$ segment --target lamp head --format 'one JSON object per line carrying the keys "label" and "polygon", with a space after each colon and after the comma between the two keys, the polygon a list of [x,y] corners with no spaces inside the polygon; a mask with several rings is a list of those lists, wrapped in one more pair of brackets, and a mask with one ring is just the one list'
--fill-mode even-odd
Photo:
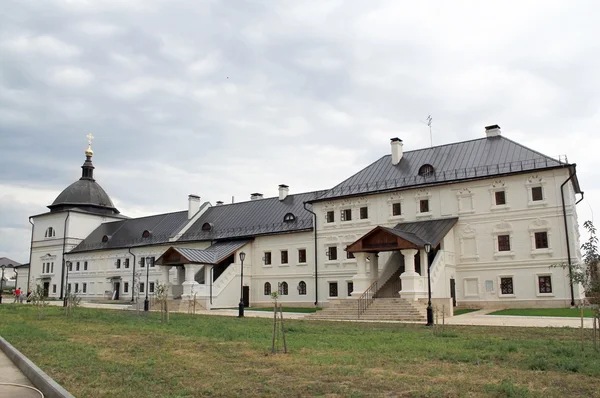
{"label": "lamp head", "polygon": [[152,259],[152,257],[146,257],[146,264],[147,266],[151,266],[152,264],[151,265]]}
{"label": "lamp head", "polygon": [[424,248],[426,253],[430,253],[431,249],[431,247],[432,247],[430,243],[425,243]]}
{"label": "lamp head", "polygon": [[239,258],[242,263],[244,261],[246,256],[245,251],[244,253],[243,251],[239,253]]}

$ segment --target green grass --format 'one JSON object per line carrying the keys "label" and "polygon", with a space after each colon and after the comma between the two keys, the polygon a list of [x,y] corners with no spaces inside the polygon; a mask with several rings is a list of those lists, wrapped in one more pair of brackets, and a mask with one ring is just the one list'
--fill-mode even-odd
{"label": "green grass", "polygon": [[[283,312],[302,313],[311,313],[318,312],[316,311],[323,309],[320,307],[282,307]],[[269,308],[267,307],[263,307],[265,308],[247,308],[247,310],[252,311],[267,311],[272,312],[274,311],[273,307]]]}
{"label": "green grass", "polygon": [[454,316],[465,314],[477,311],[480,311],[477,309],[455,309],[454,312]]}
{"label": "green grass", "polygon": [[[558,317],[580,317],[580,309],[576,308],[541,308],[537,309],[508,309],[496,311],[488,314],[489,315],[500,315],[523,316],[535,316]],[[592,318],[593,314],[591,309],[584,309],[584,317],[588,318]]]}
{"label": "green grass", "polygon": [[141,397],[264,396],[291,396],[365,397],[378,396],[428,397],[596,397],[600,388],[600,361],[589,340],[592,331],[586,330],[586,351],[580,351],[579,330],[563,328],[508,328],[449,326],[436,337],[424,325],[331,322],[285,319],[289,355],[270,355],[272,323],[271,319],[172,314],[170,325],[161,323],[159,313],[139,314],[135,311],[78,308],[72,318],[65,318],[62,308],[48,307],[44,319],[39,320],[35,308],[27,305],[1,305],[0,310],[0,334],[77,397]]}

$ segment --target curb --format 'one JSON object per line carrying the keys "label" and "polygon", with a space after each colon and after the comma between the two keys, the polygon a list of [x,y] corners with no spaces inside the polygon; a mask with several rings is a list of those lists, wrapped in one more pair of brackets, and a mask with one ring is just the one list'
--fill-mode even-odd
{"label": "curb", "polygon": [[38,367],[30,360],[3,338],[0,335],[0,348],[6,355],[23,373],[32,383],[33,385],[43,393],[45,398],[76,398],[66,390]]}

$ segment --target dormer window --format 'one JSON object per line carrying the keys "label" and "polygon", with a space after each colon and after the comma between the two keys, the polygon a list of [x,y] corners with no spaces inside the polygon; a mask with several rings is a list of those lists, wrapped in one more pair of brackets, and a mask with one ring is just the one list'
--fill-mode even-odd
{"label": "dormer window", "polygon": [[284,217],[284,222],[292,222],[296,220],[296,219],[295,215],[291,213],[286,213]]}
{"label": "dormer window", "polygon": [[148,230],[144,230],[142,234],[142,238],[149,238],[151,236],[151,232]]}
{"label": "dormer window", "polygon": [[102,238],[102,242],[105,243],[107,243],[109,241],[109,237],[108,235],[104,235]]}
{"label": "dormer window", "polygon": [[56,231],[52,228],[54,227],[50,227],[46,230],[45,235],[45,237],[49,238],[50,237],[55,237],[55,233]]}
{"label": "dormer window", "polygon": [[213,227],[213,224],[208,222],[203,224],[201,230],[204,231],[211,231]]}
{"label": "dormer window", "polygon": [[421,166],[418,172],[419,176],[425,177],[429,177],[433,175],[434,171],[434,167],[432,165],[428,164],[425,164]]}

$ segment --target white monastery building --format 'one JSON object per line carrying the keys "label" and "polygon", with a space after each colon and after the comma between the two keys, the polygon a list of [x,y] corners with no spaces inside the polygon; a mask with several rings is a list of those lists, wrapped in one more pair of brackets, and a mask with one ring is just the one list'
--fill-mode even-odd
{"label": "white monastery building", "polygon": [[[272,306],[271,292],[279,291],[280,301],[286,306],[340,305],[355,309],[367,297],[367,306],[376,306],[378,299],[395,298],[422,314],[430,280],[433,304],[476,308],[533,307],[568,307],[582,298],[584,289],[570,284],[569,269],[552,265],[581,261],[576,207],[578,196],[583,197],[573,163],[548,157],[502,136],[498,125],[486,127],[484,138],[404,152],[402,139],[391,139],[391,152],[329,190],[294,194],[287,185],[279,185],[279,197],[266,198],[255,192],[249,201],[229,204],[203,202],[199,196],[189,195],[187,210],[132,219],[122,216],[94,178],[91,145],[87,149],[80,179],[65,189],[48,208],[49,212],[30,217],[33,225],[30,263],[31,283],[42,285],[49,297],[62,298],[67,291],[76,291],[84,299],[135,300],[154,293],[158,283],[166,284],[174,301],[194,296],[204,308],[236,307],[242,294],[245,306]],[[242,277],[241,251],[245,253]]]}

